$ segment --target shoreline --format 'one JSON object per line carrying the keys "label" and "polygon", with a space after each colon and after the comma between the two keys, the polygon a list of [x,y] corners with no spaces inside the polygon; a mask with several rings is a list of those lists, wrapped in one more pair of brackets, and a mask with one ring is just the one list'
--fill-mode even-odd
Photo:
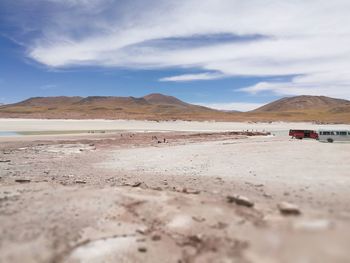
{"label": "shoreline", "polygon": [[259,131],[285,131],[291,129],[309,129],[316,130],[324,128],[345,129],[350,130],[350,124],[317,124],[310,122],[227,122],[205,121],[167,121],[113,120],[103,120],[91,119],[87,120],[37,119],[0,119],[0,132],[36,132],[79,131],[123,131],[146,132],[152,131],[163,132],[181,131],[192,132],[215,132],[252,130]]}

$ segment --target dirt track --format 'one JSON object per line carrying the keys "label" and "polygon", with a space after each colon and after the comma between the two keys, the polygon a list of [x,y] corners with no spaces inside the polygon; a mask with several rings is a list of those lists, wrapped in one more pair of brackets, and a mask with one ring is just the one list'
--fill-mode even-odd
{"label": "dirt track", "polygon": [[[349,163],[350,144],[323,144],[313,141],[290,141],[284,138],[248,137],[226,134],[152,133],[142,134],[119,133],[84,137],[65,137],[61,140],[17,141],[2,142],[0,149],[0,262],[37,262],[349,262],[350,222],[349,195],[346,190],[350,184],[347,174]],[[283,216],[277,208],[277,203],[287,201],[299,206],[302,214],[298,216]],[[254,207],[241,206],[227,201],[227,196],[244,195],[254,202]],[[275,151],[281,151],[281,155],[271,161]],[[283,161],[287,156],[292,160],[283,167]],[[287,174],[289,166],[294,180]]]}

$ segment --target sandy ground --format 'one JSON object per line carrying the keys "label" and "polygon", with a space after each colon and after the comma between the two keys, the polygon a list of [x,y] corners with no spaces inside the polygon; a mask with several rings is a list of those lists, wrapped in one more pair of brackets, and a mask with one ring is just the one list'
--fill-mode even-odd
{"label": "sandy ground", "polygon": [[[144,133],[126,132],[117,132],[112,134],[2,138],[0,145],[0,262],[43,262],[301,262],[349,262],[350,224],[350,195],[348,190],[350,185],[350,144],[341,143],[327,144],[309,140],[291,140],[285,136],[249,136],[226,133],[170,132],[165,133],[153,132]],[[276,206],[284,200],[299,207],[301,215],[284,216]],[[254,206],[249,207],[230,202],[228,198],[236,195],[245,195]],[[214,129],[223,129],[210,123],[199,124]],[[280,124],[283,131],[286,124]]]}
{"label": "sandy ground", "polygon": [[349,190],[350,184],[350,161],[350,144],[335,144],[321,143],[314,140],[293,140],[283,137],[261,137],[256,138],[252,137],[248,139],[204,142],[166,147],[153,147],[119,150],[113,151],[113,157],[102,165],[121,172],[131,174],[143,174],[147,176],[159,175],[180,176],[196,176],[202,180],[211,177],[219,177],[223,180],[229,180],[239,184],[244,184],[254,189],[258,188],[256,199],[268,194],[281,199],[286,199],[313,207],[318,211],[339,209],[339,213],[345,210],[350,211],[350,194]]}

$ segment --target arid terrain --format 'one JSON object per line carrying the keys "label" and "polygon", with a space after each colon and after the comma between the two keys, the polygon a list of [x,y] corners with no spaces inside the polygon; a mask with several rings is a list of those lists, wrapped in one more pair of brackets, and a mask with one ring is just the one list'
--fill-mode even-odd
{"label": "arid terrain", "polygon": [[[0,120],[1,132],[19,131],[34,132],[29,135],[4,134],[0,139],[0,262],[193,262],[349,262],[350,224],[350,176],[350,143],[327,144],[312,140],[292,140],[286,134],[287,128],[301,127],[317,129],[323,127],[350,129],[347,125],[319,126],[309,123],[234,123],[103,121],[25,120]],[[79,132],[72,134],[72,130],[84,130]],[[69,134],[59,134],[64,129]]]}
{"label": "arid terrain", "polygon": [[266,121],[319,122],[320,123],[350,123],[350,101],[320,96],[301,96],[284,98],[270,103],[258,109],[248,112],[241,112],[233,111],[229,112],[212,109],[184,102],[174,97],[161,94],[151,94],[140,98],[130,97],[108,97],[104,96],[85,97],[41,97],[31,98],[24,101],[12,104],[0,106],[0,118],[73,119],[106,119],[153,120],[159,121],[166,120],[207,121],[253,121],[257,122]]}

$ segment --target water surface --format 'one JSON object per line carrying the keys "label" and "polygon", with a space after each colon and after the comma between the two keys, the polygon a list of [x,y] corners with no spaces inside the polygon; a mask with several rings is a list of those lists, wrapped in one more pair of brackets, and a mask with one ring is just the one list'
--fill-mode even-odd
{"label": "water surface", "polygon": [[16,132],[11,132],[5,131],[7,132],[1,131],[0,132],[0,137],[16,136],[20,135]]}

